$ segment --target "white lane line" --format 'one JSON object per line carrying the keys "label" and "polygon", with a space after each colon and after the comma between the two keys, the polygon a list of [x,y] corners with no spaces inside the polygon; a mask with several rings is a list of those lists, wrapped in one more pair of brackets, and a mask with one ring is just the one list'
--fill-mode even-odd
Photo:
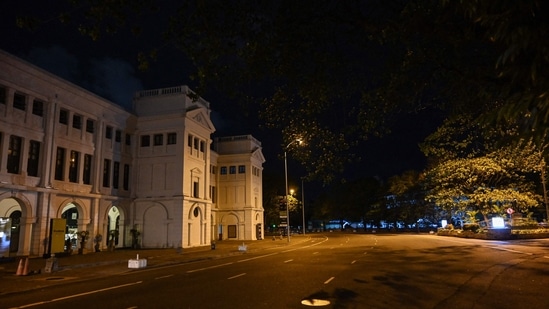
{"label": "white lane line", "polygon": [[168,275],[157,277],[156,276],[155,280],[161,279],[168,278],[173,276],[173,274],[169,275]]}
{"label": "white lane line", "polygon": [[79,297],[81,296],[93,294],[106,291],[120,288],[135,285],[140,284],[144,281],[136,281],[138,282],[130,283],[126,284],[112,287],[96,290],[83,293],[76,294],[64,297],[53,299],[52,302],[57,301],[73,298]]}
{"label": "white lane line", "polygon": [[221,264],[208,267],[201,268],[192,270],[188,270],[187,273],[192,273],[205,270],[217,268],[233,264],[232,262],[229,263]]}
{"label": "white lane line", "polygon": [[355,264],[356,262],[356,260],[353,260],[351,263],[351,264]]}
{"label": "white lane line", "polygon": [[497,250],[510,252],[515,253],[517,253],[529,255],[533,255],[533,253],[531,253],[509,249],[500,247],[496,247],[488,246],[486,247],[489,248]]}
{"label": "white lane line", "polygon": [[238,263],[243,262],[249,261],[262,258],[270,256],[280,254],[276,252],[274,253],[268,254],[255,257],[250,258],[237,261]]}
{"label": "white lane line", "polygon": [[116,289],[129,286],[140,284],[142,283],[142,281],[139,281],[135,282],[111,287],[92,291],[71,295],[64,297],[53,299],[49,301],[44,301],[25,305],[15,308],[26,308],[41,305],[48,303],[65,300],[68,299],[75,298],[83,296],[102,292]]}
{"label": "white lane line", "polygon": [[243,274],[236,275],[228,278],[228,280],[229,280],[240,277],[246,275],[246,273],[241,273]]}
{"label": "white lane line", "polygon": [[304,246],[300,248],[291,249],[280,251],[284,253],[304,249],[318,245],[319,245],[327,241],[330,238],[326,237],[324,239],[317,243],[314,243],[310,245]]}
{"label": "white lane line", "polygon": [[332,277],[330,278],[324,282],[324,284],[328,284],[329,283],[334,279],[336,278],[334,277]]}
{"label": "white lane line", "polygon": [[288,263],[293,261],[293,259],[289,259],[289,260],[284,261],[284,263]]}

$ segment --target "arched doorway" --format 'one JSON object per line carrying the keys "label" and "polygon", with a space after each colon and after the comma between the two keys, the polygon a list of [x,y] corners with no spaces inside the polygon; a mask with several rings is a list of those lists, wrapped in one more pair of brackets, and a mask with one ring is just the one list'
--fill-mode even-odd
{"label": "arched doorway", "polygon": [[155,203],[148,208],[144,213],[143,221],[142,242],[142,246],[146,248],[163,248],[168,246],[167,241],[168,237],[166,220],[167,220],[168,215],[166,210],[161,204]]}
{"label": "arched doorway", "polygon": [[123,231],[121,231],[123,224],[121,226],[121,213],[119,208],[113,205],[109,210],[107,217],[107,234],[106,245],[110,248],[118,247],[121,243],[120,239],[122,234],[123,236]]}
{"label": "arched doorway", "polygon": [[191,209],[188,218],[188,231],[187,229],[188,245],[189,247],[203,245],[205,241],[204,238],[205,231],[204,228],[204,214],[199,204],[195,204]]}
{"label": "arched doorway", "polygon": [[221,221],[224,230],[223,231],[224,237],[228,239],[239,239],[238,228],[239,224],[239,220],[237,216],[235,214],[229,213],[231,214],[224,215]]}
{"label": "arched doorway", "polygon": [[78,225],[79,213],[78,209],[74,203],[68,203],[62,210],[61,218],[66,219],[65,238],[65,251],[70,251],[78,249]]}
{"label": "arched doorway", "polygon": [[22,214],[22,209],[18,201],[12,198],[8,198],[0,201],[0,256],[5,256],[16,255],[19,250],[20,230],[20,225]]}

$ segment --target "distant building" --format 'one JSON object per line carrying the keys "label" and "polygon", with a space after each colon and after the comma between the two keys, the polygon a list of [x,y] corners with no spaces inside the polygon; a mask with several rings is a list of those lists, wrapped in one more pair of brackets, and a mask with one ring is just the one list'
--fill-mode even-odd
{"label": "distant building", "polygon": [[84,249],[92,251],[95,235],[102,235],[99,248],[105,249],[111,239],[115,247],[139,246],[149,248],[209,246],[211,241],[223,239],[254,240],[263,238],[262,173],[263,158],[261,143],[250,135],[212,139],[215,128],[210,119],[210,104],[201,98],[192,101],[187,94],[193,92],[186,86],[141,91],[135,94],[131,112],[117,105],[7,53],[0,51],[0,256],[15,255],[41,255],[55,252],[51,247],[52,219],[64,219],[65,229],[63,235],[75,249],[79,244],[78,235],[87,231],[89,238]]}

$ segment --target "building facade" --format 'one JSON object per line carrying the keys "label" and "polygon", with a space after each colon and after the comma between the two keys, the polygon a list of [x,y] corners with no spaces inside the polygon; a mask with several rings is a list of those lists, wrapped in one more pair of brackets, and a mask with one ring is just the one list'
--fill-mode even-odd
{"label": "building facade", "polygon": [[102,250],[109,244],[116,247],[138,246],[148,248],[209,246],[212,240],[227,239],[254,240],[263,238],[262,173],[263,156],[260,142],[248,135],[212,139],[215,128],[210,118],[210,103],[200,98],[192,100],[188,95],[193,92],[186,86],[141,91],[135,94],[131,112],[126,109],[0,50],[0,256],[17,255],[39,255],[52,253],[53,222],[65,222],[63,237],[67,240],[64,249],[80,246],[81,236],[87,236],[83,251],[92,251],[95,239]]}

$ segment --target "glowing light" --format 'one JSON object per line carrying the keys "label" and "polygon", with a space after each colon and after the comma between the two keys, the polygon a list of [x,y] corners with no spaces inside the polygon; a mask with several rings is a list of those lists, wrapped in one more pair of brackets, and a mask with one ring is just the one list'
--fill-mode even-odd
{"label": "glowing light", "polygon": [[492,218],[492,224],[493,228],[504,228],[505,226],[504,219],[501,217],[496,217]]}

